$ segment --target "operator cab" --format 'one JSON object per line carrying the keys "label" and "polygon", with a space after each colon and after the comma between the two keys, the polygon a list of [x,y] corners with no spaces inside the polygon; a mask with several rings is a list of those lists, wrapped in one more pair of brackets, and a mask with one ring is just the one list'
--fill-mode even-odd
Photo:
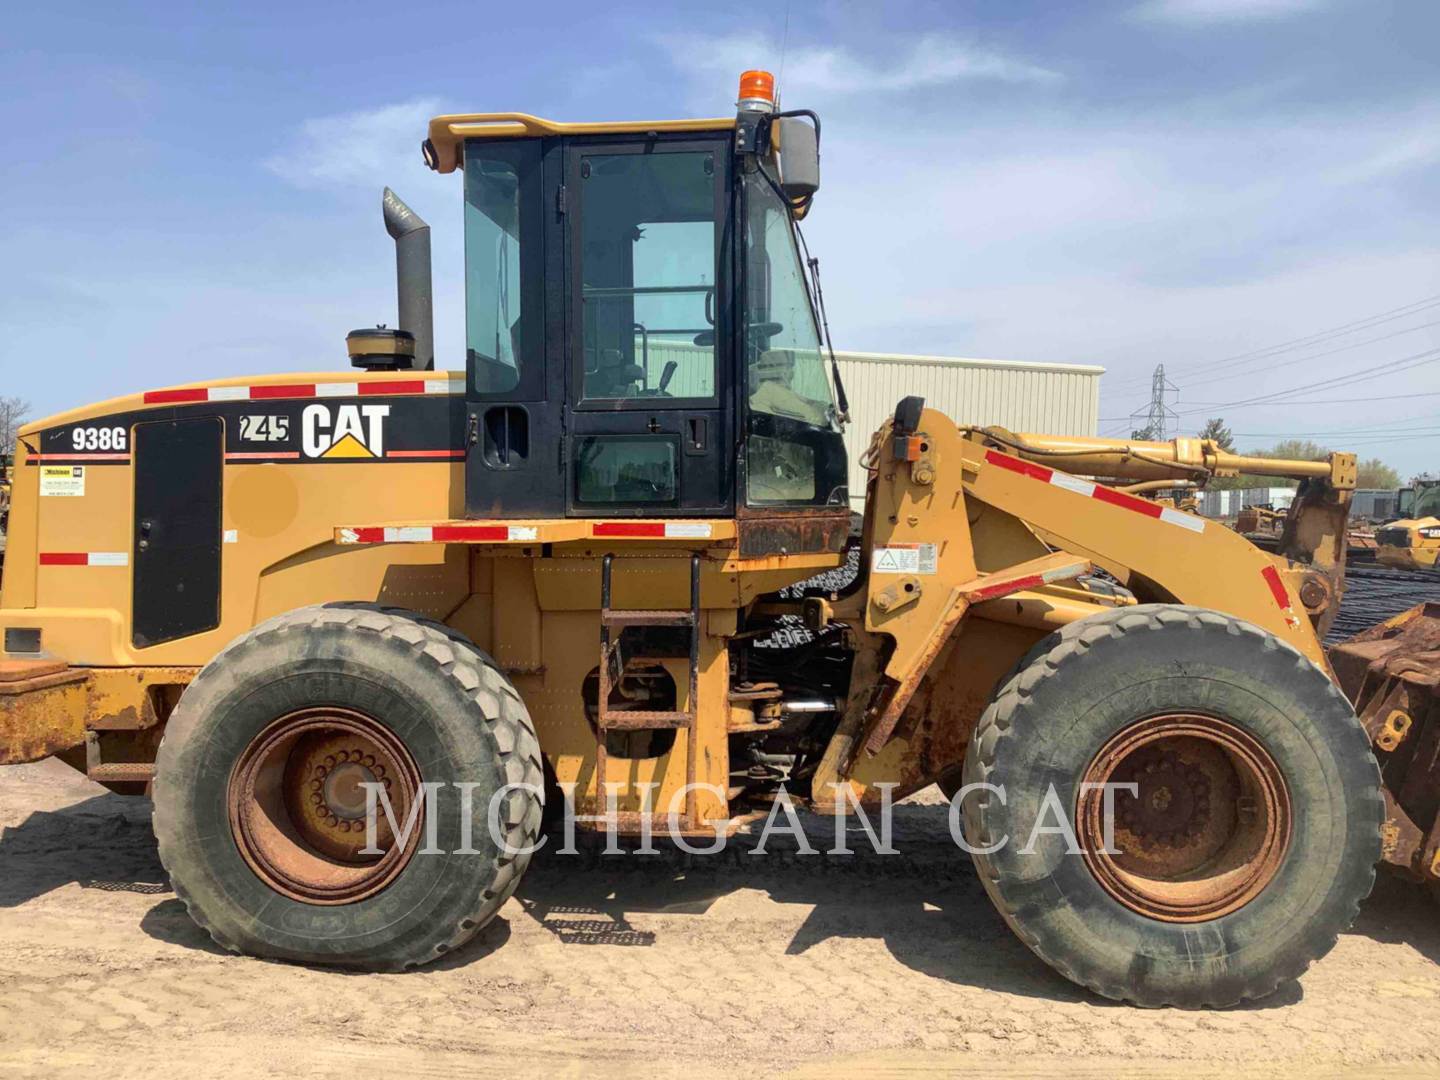
{"label": "operator cab", "polygon": [[[466,514],[471,518],[602,517],[723,517],[848,510],[846,459],[832,377],[795,228],[818,184],[818,133],[806,119],[774,112],[768,79],[748,72],[738,118],[637,124],[557,124],[518,114],[437,118],[432,123],[425,158],[440,171],[463,171],[467,347]],[[786,162],[780,133],[794,148]]]}

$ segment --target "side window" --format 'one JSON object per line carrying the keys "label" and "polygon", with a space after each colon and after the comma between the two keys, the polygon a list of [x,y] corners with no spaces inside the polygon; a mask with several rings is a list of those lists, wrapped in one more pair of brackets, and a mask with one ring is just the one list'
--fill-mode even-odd
{"label": "side window", "polygon": [[676,505],[678,492],[677,477],[677,439],[648,436],[616,435],[585,437],[577,442],[576,502],[582,504],[627,505]]}
{"label": "side window", "polygon": [[716,394],[716,286],[718,274],[715,161],[710,151],[586,155],[580,167],[583,196],[580,261],[585,400],[643,397],[710,398]]}
{"label": "side window", "polygon": [[483,395],[514,396],[523,386],[536,387],[543,350],[540,296],[536,290],[542,286],[539,217],[539,147],[532,143],[494,144],[475,141],[467,146],[465,158],[465,208],[464,221],[466,269],[467,363],[475,391]]}

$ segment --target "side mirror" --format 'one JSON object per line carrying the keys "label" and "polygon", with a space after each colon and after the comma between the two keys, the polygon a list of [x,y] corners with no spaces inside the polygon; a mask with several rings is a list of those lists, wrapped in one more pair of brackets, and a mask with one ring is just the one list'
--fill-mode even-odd
{"label": "side mirror", "polygon": [[818,143],[818,133],[815,127],[801,116],[778,117],[773,124],[772,137],[778,144],[780,164],[780,186],[788,198],[795,200],[812,198],[820,187]]}

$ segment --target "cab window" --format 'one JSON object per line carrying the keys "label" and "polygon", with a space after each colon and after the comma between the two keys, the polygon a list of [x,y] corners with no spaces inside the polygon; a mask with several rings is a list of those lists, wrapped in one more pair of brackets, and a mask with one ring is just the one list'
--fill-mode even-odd
{"label": "cab window", "polygon": [[464,214],[467,364],[475,393],[482,397],[534,396],[541,384],[543,263],[540,248],[539,182],[540,152],[536,142],[493,143],[476,140],[468,144],[465,153],[465,210]]}
{"label": "cab window", "polygon": [[715,321],[718,266],[716,155],[708,151],[589,154],[582,159],[580,171],[583,203],[580,256],[582,314],[583,400],[664,397],[706,400],[715,396],[717,356]]}

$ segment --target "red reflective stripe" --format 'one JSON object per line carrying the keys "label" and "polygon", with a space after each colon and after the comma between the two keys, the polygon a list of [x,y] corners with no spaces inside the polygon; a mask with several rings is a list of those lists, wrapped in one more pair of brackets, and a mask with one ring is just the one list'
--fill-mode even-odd
{"label": "red reflective stripe", "polygon": [[424,394],[425,384],[424,380],[393,380],[380,382],[359,382],[358,387],[358,394],[362,396],[394,394]]}
{"label": "red reflective stripe", "polygon": [[77,553],[73,552],[42,552],[39,556],[39,565],[66,566],[83,566],[88,564],[88,553],[82,552]]}
{"label": "red reflective stripe", "polygon": [[986,462],[1047,483],[1053,474],[1052,470],[1021,459],[1002,454],[992,450],[986,450]]}
{"label": "red reflective stripe", "polygon": [[432,530],[432,539],[437,542],[454,541],[495,540],[502,541],[508,540],[508,526],[500,525],[460,525],[458,526],[435,526]]}
{"label": "red reflective stripe", "polygon": [[353,530],[356,543],[384,543],[384,527],[361,527]]}
{"label": "red reflective stripe", "polygon": [[1136,512],[1152,518],[1160,519],[1163,508],[1158,504],[1096,484],[1093,495],[1096,500]]}
{"label": "red reflective stripe", "polygon": [[316,390],[314,384],[299,384],[295,385],[272,385],[250,386],[249,391],[250,400],[257,400],[287,398],[306,398],[315,396]]}
{"label": "red reflective stripe", "polygon": [[665,537],[665,527],[663,523],[640,523],[602,522],[593,525],[592,535],[599,537]]}
{"label": "red reflective stripe", "polygon": [[388,458],[462,458],[466,455],[464,449],[423,449],[421,450],[388,450],[385,455]]}
{"label": "red reflective stripe", "polygon": [[1269,587],[1273,597],[1278,606],[1283,610],[1291,606],[1289,596],[1277,568],[1273,566],[1266,566],[1260,573]]}
{"label": "red reflective stripe", "polygon": [[981,587],[970,594],[972,601],[978,602],[1009,594],[1018,591],[1043,586],[1045,581],[1042,575],[1031,575],[1026,577],[998,583]]}
{"label": "red reflective stripe", "polygon": [[203,387],[193,389],[183,389],[148,391],[144,393],[143,399],[145,404],[180,403],[203,402],[208,401],[208,390]]}
{"label": "red reflective stripe", "polygon": [[131,455],[123,453],[115,453],[37,454],[31,456],[30,461],[76,461],[80,462],[89,461],[129,461]]}

